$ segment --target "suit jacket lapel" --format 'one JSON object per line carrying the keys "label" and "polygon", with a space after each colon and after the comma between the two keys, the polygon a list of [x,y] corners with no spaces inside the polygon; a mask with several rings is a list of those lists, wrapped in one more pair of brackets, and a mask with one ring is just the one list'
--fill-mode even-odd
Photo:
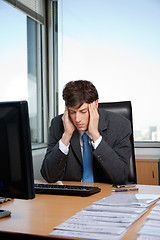
{"label": "suit jacket lapel", "polygon": [[108,122],[105,120],[104,116],[104,112],[99,109],[98,112],[99,110],[99,117],[100,115],[99,120],[99,127],[98,128],[101,135],[103,136],[103,131],[107,129]]}
{"label": "suit jacket lapel", "polygon": [[79,133],[77,129],[76,129],[73,134],[70,142],[71,146],[71,147],[73,151],[77,157],[81,164],[83,163],[81,151],[79,136]]}

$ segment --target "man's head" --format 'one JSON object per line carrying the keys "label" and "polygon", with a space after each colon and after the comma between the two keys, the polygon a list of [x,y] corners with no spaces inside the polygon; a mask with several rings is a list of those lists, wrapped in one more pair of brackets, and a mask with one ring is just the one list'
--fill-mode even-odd
{"label": "man's head", "polygon": [[67,107],[71,107],[76,106],[79,104],[80,106],[84,103],[92,103],[92,102],[97,100],[98,98],[98,93],[94,85],[90,82],[86,80],[79,80],[75,81],[72,81],[67,83],[64,88],[63,91],[63,98]]}
{"label": "man's head", "polygon": [[84,80],[80,80],[76,81],[72,81],[66,84],[66,85],[63,91],[63,99],[65,100],[65,104],[68,109],[69,113],[69,115],[74,125],[78,130],[83,131],[87,130],[88,128],[89,123],[90,119],[89,104],[92,104],[97,110],[98,106],[98,93],[95,87],[91,82]]}

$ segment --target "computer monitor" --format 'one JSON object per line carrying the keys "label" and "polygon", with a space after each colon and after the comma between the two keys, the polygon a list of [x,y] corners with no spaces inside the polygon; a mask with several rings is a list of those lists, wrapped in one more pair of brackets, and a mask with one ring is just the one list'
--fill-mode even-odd
{"label": "computer monitor", "polygon": [[28,109],[28,105],[27,101],[18,101],[16,102],[0,102],[0,197],[5,197],[23,199],[31,199],[35,197],[34,186],[34,181],[33,168],[31,147],[30,130]]}

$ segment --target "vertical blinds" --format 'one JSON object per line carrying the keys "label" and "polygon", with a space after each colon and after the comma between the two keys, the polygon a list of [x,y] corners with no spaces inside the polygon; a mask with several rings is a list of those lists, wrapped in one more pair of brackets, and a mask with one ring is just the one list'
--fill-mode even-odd
{"label": "vertical blinds", "polygon": [[32,18],[36,21],[41,22],[39,23],[44,24],[44,18],[45,4],[45,0],[4,0],[7,2],[12,5],[16,8],[22,11],[27,15]]}

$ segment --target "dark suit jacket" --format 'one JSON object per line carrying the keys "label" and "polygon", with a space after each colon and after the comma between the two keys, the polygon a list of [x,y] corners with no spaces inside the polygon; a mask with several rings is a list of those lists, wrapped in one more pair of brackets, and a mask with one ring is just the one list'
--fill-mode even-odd
{"label": "dark suit jacket", "polygon": [[[131,128],[129,120],[120,115],[107,111],[99,109],[99,131],[102,137],[102,140],[98,147],[93,151],[94,180],[96,182],[103,182],[117,184],[121,184],[125,182],[128,178],[129,170],[129,161],[131,153],[131,148],[129,139],[131,134]],[[44,179],[48,182],[55,182],[59,180],[74,181],[81,181],[83,173],[83,164],[80,146],[79,137],[79,133],[77,129],[73,133],[70,143],[69,151],[68,155],[66,155],[60,151],[58,142],[61,138],[64,131],[62,119],[62,114],[52,119],[49,134],[49,141],[47,150],[41,169],[41,173]]]}

